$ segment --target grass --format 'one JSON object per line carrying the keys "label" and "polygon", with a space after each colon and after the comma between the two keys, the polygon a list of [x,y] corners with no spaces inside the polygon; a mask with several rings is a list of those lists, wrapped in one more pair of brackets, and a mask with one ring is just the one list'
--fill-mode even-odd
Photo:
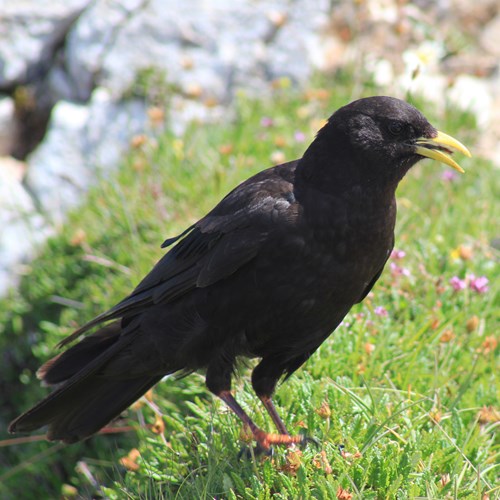
{"label": "grass", "polygon": [[[490,243],[495,233],[494,201],[498,198],[498,175],[485,159],[459,159],[467,175],[443,180],[444,166],[427,161],[414,168],[398,189],[399,209],[396,246],[407,254],[394,257],[366,302],[354,308],[341,326],[299,372],[277,390],[276,404],[289,430],[314,436],[321,445],[293,451],[277,449],[272,458],[237,459],[246,434],[234,416],[205,390],[203,376],[195,374],[180,380],[169,378],[154,389],[151,402],[139,404],[128,412],[128,423],[135,429],[123,436],[99,436],[83,444],[66,447],[43,442],[16,444],[0,448],[0,490],[3,498],[49,496],[127,498],[258,498],[472,498],[499,496],[498,383],[498,310],[495,255]],[[282,158],[298,158],[318,128],[319,120],[353,97],[349,80],[330,91],[318,86],[304,93],[278,87],[270,100],[258,101],[241,96],[231,125],[192,125],[181,138],[165,133],[139,140],[119,170],[93,188],[85,205],[73,213],[59,235],[49,241],[40,257],[33,262],[20,288],[0,304],[0,345],[4,359],[2,390],[7,402],[0,416],[1,427],[43,393],[33,374],[38,365],[54,353],[53,346],[75,327],[121,299],[163,254],[158,245],[204,215],[233,185]],[[473,148],[478,133],[471,116],[449,108],[438,114],[423,103],[417,103],[435,125]],[[272,426],[251,391],[248,366],[234,385],[238,399],[264,429]],[[482,294],[470,288],[471,274],[490,277],[489,290]],[[466,281],[466,289],[455,291],[449,281],[455,276]],[[262,123],[262,116],[272,118],[272,123]],[[362,94],[377,93],[366,86]]]}

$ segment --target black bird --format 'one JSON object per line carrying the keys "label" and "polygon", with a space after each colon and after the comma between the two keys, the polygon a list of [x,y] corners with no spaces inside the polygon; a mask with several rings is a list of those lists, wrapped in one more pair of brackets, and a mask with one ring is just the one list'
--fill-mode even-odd
{"label": "black bird", "polygon": [[[72,443],[93,435],[168,374],[205,369],[208,389],[223,400],[251,430],[259,448],[266,451],[271,445],[303,442],[303,438],[289,435],[271,400],[277,381],[294,373],[336,328],[353,305],[363,300],[379,277],[393,247],[396,212],[395,189],[410,167],[426,156],[463,171],[449,155],[453,148],[470,157],[469,151],[457,140],[436,130],[419,111],[407,103],[391,97],[372,97],[354,101],[334,113],[301,158],[260,172],[235,188],[208,214],[177,237],[166,240],[162,247],[174,245],[128,297],[60,342],[63,347],[99,324],[110,322],[40,367],[38,377],[56,390],[10,424],[10,432],[27,432],[48,425],[47,439]],[[261,358],[251,375],[253,388],[274,421],[279,434],[268,433],[257,427],[231,394],[231,379],[238,357]]]}

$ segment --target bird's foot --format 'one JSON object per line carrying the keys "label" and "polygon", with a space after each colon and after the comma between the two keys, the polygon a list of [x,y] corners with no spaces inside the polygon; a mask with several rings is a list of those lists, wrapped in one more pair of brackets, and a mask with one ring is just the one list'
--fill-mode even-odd
{"label": "bird's foot", "polygon": [[319,443],[313,438],[302,435],[296,435],[268,433],[259,429],[258,429],[253,432],[254,439],[257,441],[257,445],[264,450],[268,450],[274,445],[283,445],[290,447],[294,445],[303,446],[309,443],[319,446]]}
{"label": "bird's foot", "polygon": [[308,444],[312,444],[316,447],[320,446],[319,442],[315,439],[304,435],[299,435],[291,436],[287,434],[282,434],[268,433],[259,429],[253,433],[253,437],[256,442],[256,446],[252,449],[246,446],[242,447],[238,455],[238,460],[243,458],[250,459],[253,457],[260,457],[264,456],[271,457],[273,454],[273,446],[278,445],[283,445],[289,448],[293,448],[297,446],[301,448]]}

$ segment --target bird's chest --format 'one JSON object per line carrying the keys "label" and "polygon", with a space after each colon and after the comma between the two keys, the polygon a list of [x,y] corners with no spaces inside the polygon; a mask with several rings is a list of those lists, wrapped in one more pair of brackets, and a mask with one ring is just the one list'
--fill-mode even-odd
{"label": "bird's chest", "polygon": [[311,273],[324,284],[320,287],[325,290],[329,289],[331,294],[339,300],[355,301],[357,296],[362,293],[384,264],[393,246],[396,211],[395,203],[378,204],[371,200],[358,199],[357,202],[334,205],[331,210],[326,210],[311,225],[310,238],[306,257],[312,268]]}

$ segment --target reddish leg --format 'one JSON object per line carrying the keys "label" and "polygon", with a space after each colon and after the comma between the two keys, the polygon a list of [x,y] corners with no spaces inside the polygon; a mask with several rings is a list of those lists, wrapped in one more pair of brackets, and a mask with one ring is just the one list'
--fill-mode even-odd
{"label": "reddish leg", "polygon": [[250,429],[254,438],[262,449],[266,451],[273,445],[278,444],[287,445],[296,443],[300,444],[309,440],[301,436],[290,436],[287,431],[283,423],[279,417],[273,404],[269,398],[262,399],[265,406],[279,430],[280,434],[267,433],[259,428],[245,412],[229,391],[221,391],[218,395],[228,406]]}
{"label": "reddish leg", "polygon": [[268,412],[280,434],[285,435],[290,435],[286,428],[277,411],[271,398],[267,396],[259,396],[259,398]]}

